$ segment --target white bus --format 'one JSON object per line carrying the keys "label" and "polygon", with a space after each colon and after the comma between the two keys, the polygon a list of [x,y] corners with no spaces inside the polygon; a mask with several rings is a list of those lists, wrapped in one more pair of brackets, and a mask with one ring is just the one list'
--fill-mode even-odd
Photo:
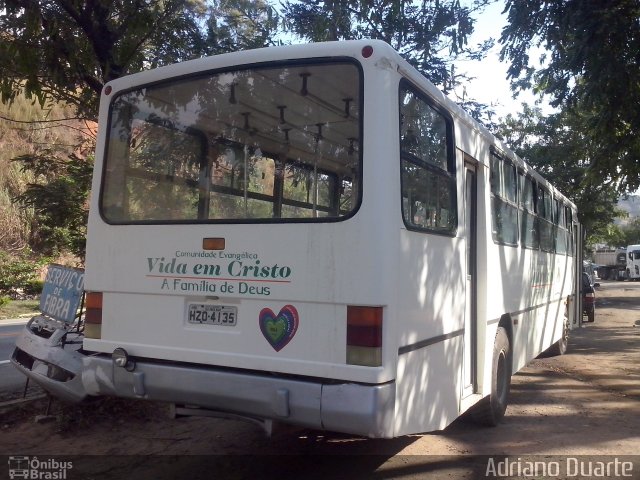
{"label": "white bus", "polygon": [[[78,401],[88,395],[108,395],[172,402],[184,412],[227,414],[373,437],[392,437],[444,428],[472,406],[481,422],[496,424],[505,413],[511,376],[546,349],[565,352],[568,331],[580,316],[576,295],[579,237],[575,206],[499,141],[456,106],[383,41],[346,41],[262,49],[204,58],[124,77],[106,85],[101,98],[98,141],[88,231],[85,281],[87,314],[80,350],[53,353],[31,325],[19,340],[13,364],[61,397]],[[60,364],[62,355],[66,366],[50,376],[29,369],[34,360]]]}

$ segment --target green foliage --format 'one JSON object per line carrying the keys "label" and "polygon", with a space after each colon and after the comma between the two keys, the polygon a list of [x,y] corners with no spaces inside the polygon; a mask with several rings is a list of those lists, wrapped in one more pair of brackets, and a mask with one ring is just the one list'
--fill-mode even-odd
{"label": "green foliage", "polygon": [[0,294],[4,296],[16,297],[22,293],[28,295],[39,293],[42,289],[41,287],[40,274],[44,266],[50,260],[46,258],[34,259],[30,251],[26,250],[17,255],[11,255],[0,251]]}
{"label": "green foliage", "polygon": [[617,245],[625,245],[640,244],[640,217],[636,218],[620,228],[622,235],[621,243]]}
{"label": "green foliage", "polygon": [[31,247],[45,255],[54,255],[68,251],[79,257],[84,259],[85,249],[86,224],[88,217],[88,193],[91,185],[92,161],[73,154],[66,156],[54,150],[47,150],[37,154],[19,156],[16,160],[21,164],[23,170],[31,173],[35,180],[26,187],[25,191],[16,197],[16,201],[24,207],[33,209],[38,221],[32,232]]}
{"label": "green foliage", "polygon": [[[80,0],[0,0],[0,101],[13,107],[10,112],[0,111],[0,118],[8,119],[11,126],[30,135],[30,148],[5,149],[6,158],[0,153],[0,247],[16,251],[26,244],[48,255],[68,250],[84,258],[88,192],[90,187],[92,163],[75,149],[77,139],[60,142],[53,129],[42,126],[57,124],[41,114],[51,105],[67,104],[74,111],[53,112],[51,118],[97,119],[99,96],[104,84],[123,75],[205,55],[270,45],[279,20],[272,6],[261,1],[235,0],[217,0],[210,4],[200,0],[125,0],[84,2]],[[11,188],[12,182],[2,182],[6,171],[21,180],[19,188]],[[18,142],[10,141],[12,148]],[[15,156],[18,161],[9,163]]]}
{"label": "green foliage", "polygon": [[356,0],[335,0],[330,2],[319,0],[303,0],[299,1],[285,1],[284,6],[284,17],[286,28],[304,40],[315,41],[343,40],[368,38],[384,40],[400,52],[403,57],[424,74],[436,85],[448,92],[461,78],[455,76],[452,66],[452,60],[463,58],[482,58],[493,42],[486,42],[473,48],[468,45],[468,40],[473,30],[474,21],[471,15],[488,5],[489,0],[475,0],[465,7],[457,0],[410,2],[391,0],[360,1]]}
{"label": "green foliage", "polygon": [[35,296],[41,294],[44,287],[44,281],[39,279],[31,279],[25,283],[24,288],[24,293],[29,296]]}
{"label": "green foliage", "polygon": [[206,27],[206,54],[216,54],[265,47],[277,44],[276,38],[279,31],[279,17],[273,6],[262,0],[212,0]]}
{"label": "green foliage", "polygon": [[[39,310],[39,298],[13,299],[9,296],[0,297],[0,319],[13,318],[36,315]],[[14,295],[21,298],[24,295]],[[5,299],[5,303],[1,302]]]}
{"label": "green foliage", "polygon": [[588,246],[590,247],[594,245],[605,245],[613,247],[620,247],[626,245],[623,230],[617,225],[612,223],[600,230],[597,234],[589,236],[589,242]]}
{"label": "green foliage", "polygon": [[625,223],[620,225],[616,224],[612,224],[602,231],[593,239],[592,244],[598,243],[608,245],[614,247],[625,247],[628,245],[635,245],[640,244],[640,218],[634,218],[634,219]]}
{"label": "green foliage", "polygon": [[[586,172],[594,181],[611,180],[617,182],[620,191],[635,191],[640,185],[640,63],[637,58],[640,47],[640,3],[636,0],[614,0],[590,2],[555,0],[533,0],[527,1],[507,0],[508,24],[503,31],[500,41],[503,45],[501,56],[511,62],[508,74],[515,88],[534,88],[539,92],[550,95],[553,99],[552,105],[562,106],[565,111],[570,109],[582,117],[583,133],[590,143],[593,154]],[[543,55],[543,66],[537,69],[531,67],[530,51],[536,47],[542,47],[550,53]]]}
{"label": "green foliage", "polygon": [[207,10],[202,0],[152,0],[145,2],[134,0],[99,0],[88,2],[80,0],[0,0],[0,92],[3,103],[13,100],[23,89],[28,98],[37,98],[42,106],[49,100],[63,101],[76,107],[79,115],[91,119],[97,118],[98,98],[104,84],[122,75],[199,56],[205,49],[204,37],[198,24]]}
{"label": "green foliage", "polygon": [[[76,131],[67,127],[67,125],[74,126],[80,122],[50,122],[51,118],[62,118],[70,114],[68,107],[62,104],[49,108],[43,109],[38,105],[22,96],[17,96],[11,105],[0,104],[0,250],[18,252],[28,245],[32,226],[34,222],[33,211],[13,202],[14,198],[24,192],[27,184],[33,180],[32,176],[21,171],[17,163],[10,161],[17,156],[34,153],[40,145],[47,144],[63,145],[76,144]],[[9,121],[10,117],[16,121]]]}

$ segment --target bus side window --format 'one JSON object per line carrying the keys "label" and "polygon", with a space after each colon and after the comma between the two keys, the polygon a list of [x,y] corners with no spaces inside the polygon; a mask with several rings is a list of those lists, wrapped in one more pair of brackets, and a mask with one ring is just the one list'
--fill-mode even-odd
{"label": "bus side window", "polygon": [[574,239],[573,234],[574,236],[573,219],[573,213],[570,207],[566,206],[565,211],[566,227],[568,232],[567,243],[567,252],[569,256],[574,256]]}
{"label": "bus side window", "polygon": [[565,215],[567,210],[559,199],[555,199],[555,213],[556,233],[555,252],[561,254],[566,254],[568,249],[568,234]]}
{"label": "bus side window", "polygon": [[518,220],[517,193],[517,175],[515,166],[509,161],[505,161],[496,153],[492,151],[490,157],[491,194],[492,216],[492,230],[494,242],[502,244],[512,245],[516,245],[518,241]]}
{"label": "bus side window", "polygon": [[543,251],[552,252],[555,250],[555,242],[552,207],[552,198],[550,192],[539,185],[538,190],[538,213],[539,221],[540,243],[540,247]]}
{"label": "bus side window", "polygon": [[523,247],[533,249],[539,249],[539,233],[538,220],[535,211],[535,184],[531,178],[522,173],[520,175],[520,204],[519,202],[521,221],[521,243]]}
{"label": "bus side window", "polygon": [[453,157],[451,120],[447,118],[424,98],[408,87],[402,87],[400,94],[400,120],[402,210],[404,222],[408,229],[430,231],[454,235],[457,226],[457,212],[455,176]]}

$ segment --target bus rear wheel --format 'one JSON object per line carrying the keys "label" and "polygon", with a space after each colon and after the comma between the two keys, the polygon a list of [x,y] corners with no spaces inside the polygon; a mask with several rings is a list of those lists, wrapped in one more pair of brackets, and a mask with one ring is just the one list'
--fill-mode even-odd
{"label": "bus rear wheel", "polygon": [[[545,357],[559,356],[564,355],[567,351],[569,335],[569,324],[565,321],[561,338],[555,343],[554,343],[546,353]],[[588,321],[592,321],[590,316]]]}
{"label": "bus rear wheel", "polygon": [[511,376],[512,371],[510,345],[509,339],[505,329],[503,327],[499,327],[496,334],[493,351],[491,389],[490,395],[482,399],[477,406],[473,414],[475,421],[481,424],[489,426],[494,426],[498,425],[504,416],[507,406],[509,397]]}

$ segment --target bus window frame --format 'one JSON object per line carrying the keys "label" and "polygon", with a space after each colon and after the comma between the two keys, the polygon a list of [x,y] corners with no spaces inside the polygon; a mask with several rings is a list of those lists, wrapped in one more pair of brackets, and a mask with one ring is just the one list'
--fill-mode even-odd
{"label": "bus window frame", "polygon": [[[450,112],[439,104],[419,87],[406,78],[402,78],[398,85],[398,99],[397,103],[398,113],[398,126],[397,133],[399,157],[400,181],[400,211],[403,223],[408,230],[421,233],[439,235],[453,238],[457,236],[459,225],[457,171],[455,157],[455,133],[453,117]],[[450,230],[426,227],[407,222],[405,215],[404,198],[402,194],[405,190],[405,183],[403,179],[403,161],[406,161],[446,179],[452,196],[452,211],[454,215],[453,224]],[[411,92],[444,119],[446,129],[447,171],[434,164],[417,157],[409,152],[403,151],[401,142],[402,120],[401,109],[403,92]]]}

